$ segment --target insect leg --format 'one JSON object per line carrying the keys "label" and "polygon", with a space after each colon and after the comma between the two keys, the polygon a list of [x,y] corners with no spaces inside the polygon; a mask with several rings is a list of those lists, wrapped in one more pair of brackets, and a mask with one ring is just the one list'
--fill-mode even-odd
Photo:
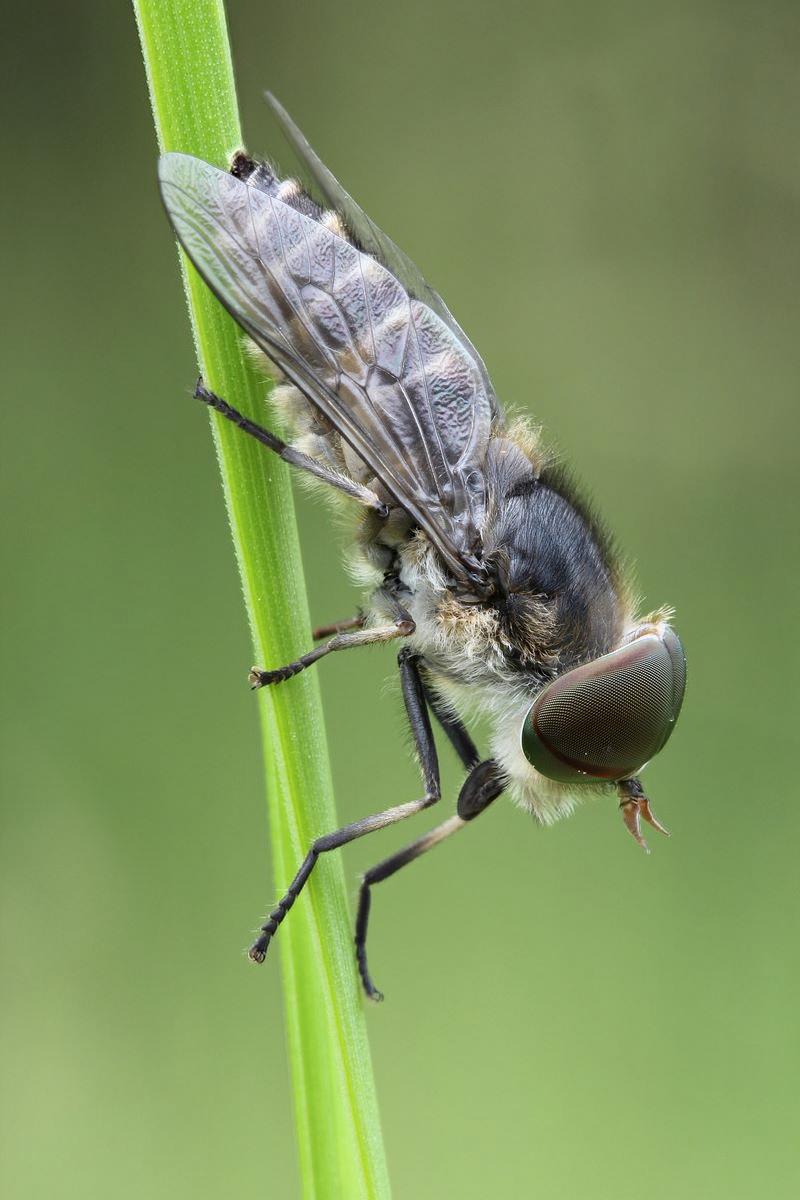
{"label": "insect leg", "polygon": [[366,943],[371,902],[371,887],[395,874],[400,868],[412,862],[441,841],[465,826],[465,822],[455,814],[392,856],[382,861],[365,873],[361,883],[355,933],[356,956],[361,983],[368,998],[380,1002],[384,995],[374,984],[370,975],[367,962]]}
{"label": "insect leg", "polygon": [[[388,615],[396,621],[401,620],[411,620],[409,612],[398,599],[396,581],[391,579],[374,592],[371,603],[373,607],[377,607],[378,611],[388,611]],[[318,627],[312,631],[312,637],[315,641],[335,634],[354,629],[363,629],[367,618],[363,610],[359,608],[354,616],[332,624]],[[426,698],[430,704],[430,700],[426,687]]]}
{"label": "insect leg", "polygon": [[[365,618],[363,613],[340,624],[314,631],[314,638],[333,632],[334,636],[324,645],[315,648],[286,666],[269,671],[254,667],[250,670],[249,679],[252,689],[281,682],[293,676],[331,652],[358,646],[384,642],[411,635],[416,629],[415,623],[406,609],[400,602],[391,586],[383,586],[374,593],[373,601],[385,615],[387,609],[391,620],[382,625],[367,629],[363,628]],[[346,632],[352,628],[357,632]]]}
{"label": "insect leg", "polygon": [[458,717],[451,713],[435,693],[423,674],[422,683],[426,701],[465,767],[470,770],[480,762],[480,755],[465,726]]}
{"label": "insect leg", "polygon": [[339,632],[322,645],[316,647],[296,660],[282,667],[271,670],[264,670],[257,667],[250,668],[249,677],[250,686],[254,689],[283,682],[310,666],[321,658],[332,652],[360,646],[385,642],[414,633],[415,625],[412,619],[407,617],[400,617],[392,623],[369,629],[362,629],[352,632]]}
{"label": "insect leg", "polygon": [[338,622],[331,624],[314,628],[312,632],[312,638],[316,641],[343,632],[354,629],[359,629],[363,628],[365,620],[365,614],[359,610],[356,615]]}
{"label": "insect leg", "polygon": [[415,659],[406,649],[398,655],[404,703],[415,743],[425,788],[425,795],[417,800],[398,805],[362,819],[316,839],[283,897],[270,913],[261,928],[261,934],[250,948],[249,955],[254,962],[263,962],[271,939],[297,898],[308,879],[320,854],[340,847],[367,834],[384,828],[419,812],[437,802],[440,797],[438,759],[420,678]]}
{"label": "insect leg", "polygon": [[375,986],[369,974],[366,950],[366,941],[371,903],[371,887],[385,880],[460,829],[487,808],[503,791],[505,781],[492,759],[474,765],[461,790],[458,801],[458,813],[445,821],[395,854],[379,863],[364,875],[360,890],[355,937],[356,955],[360,977],[366,995],[375,1001],[383,1000],[383,995]]}
{"label": "insect leg", "polygon": [[310,473],[322,481],[339,490],[376,512],[381,517],[388,516],[388,507],[375,493],[289,445],[262,426],[252,421],[230,405],[223,399],[206,388],[201,377],[196,384],[194,396],[202,401],[274,452],[288,464]]}

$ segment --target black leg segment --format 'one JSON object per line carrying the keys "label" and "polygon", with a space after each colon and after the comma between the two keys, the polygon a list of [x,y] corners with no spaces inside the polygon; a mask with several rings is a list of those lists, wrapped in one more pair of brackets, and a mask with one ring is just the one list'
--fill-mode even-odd
{"label": "black leg segment", "polygon": [[419,668],[419,656],[409,647],[404,647],[398,655],[398,663],[400,671],[403,697],[425,786],[428,791],[439,794],[440,784],[438,757],[427,705],[425,690]]}
{"label": "black leg segment", "polygon": [[491,759],[477,764],[463,784],[457,802],[457,812],[460,819],[466,823],[472,820],[481,813],[496,799],[501,795],[508,783],[496,762]]}
{"label": "black leg segment", "polygon": [[421,673],[422,685],[427,703],[449,740],[455,751],[465,767],[470,770],[480,762],[480,755],[466,728],[459,718],[450,712],[439,698],[426,678],[423,669]]}

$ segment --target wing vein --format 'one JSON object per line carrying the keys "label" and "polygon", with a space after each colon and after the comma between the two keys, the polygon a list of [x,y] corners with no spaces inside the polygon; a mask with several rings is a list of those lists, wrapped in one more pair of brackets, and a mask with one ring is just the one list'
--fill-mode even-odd
{"label": "wing vein", "polygon": [[[415,341],[420,368],[420,373],[424,388],[425,400],[430,422],[439,451],[442,463],[447,473],[452,488],[452,474],[443,448],[432,405],[428,380],[423,357],[414,311],[413,302],[409,307],[410,326]],[[427,444],[420,426],[420,431],[427,457],[440,500],[442,498],[442,494]],[[402,394],[406,395],[405,387]],[[415,419],[417,419],[416,411],[414,413]]]}
{"label": "wing vein", "polygon": [[369,221],[371,255],[335,233],[310,212],[279,200],[267,171],[262,182],[250,184],[188,155],[168,154],[161,161],[162,194],[177,235],[196,267],[225,307],[311,405],[321,413],[415,527],[424,532],[450,572],[475,595],[486,592],[488,575],[474,554],[485,505],[484,459],[495,411],[482,364],[457,326],[408,288],[409,259],[396,272],[393,254],[381,261],[386,242],[376,225]]}

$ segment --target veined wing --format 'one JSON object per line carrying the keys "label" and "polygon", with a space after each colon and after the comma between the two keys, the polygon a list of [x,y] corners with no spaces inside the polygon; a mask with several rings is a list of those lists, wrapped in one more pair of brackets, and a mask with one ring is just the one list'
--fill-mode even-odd
{"label": "veined wing", "polygon": [[451,329],[430,308],[408,292],[387,268],[312,218],[223,171],[190,156],[172,153],[161,157],[159,171],[163,200],[178,238],[205,281],[249,335],[333,425],[374,472],[396,502],[428,536],[455,577],[465,585],[482,591],[486,574],[476,557],[484,508],[483,464],[491,419],[491,404],[480,372]]}
{"label": "veined wing", "polygon": [[469,339],[450,311],[442,298],[425,279],[413,261],[375,224],[322,161],[287,111],[272,93],[266,91],[265,99],[291,146],[327,205],[339,213],[364,250],[383,263],[411,295],[422,301],[437,314],[453,333],[479,372],[494,415],[498,412],[499,406],[485,365]]}

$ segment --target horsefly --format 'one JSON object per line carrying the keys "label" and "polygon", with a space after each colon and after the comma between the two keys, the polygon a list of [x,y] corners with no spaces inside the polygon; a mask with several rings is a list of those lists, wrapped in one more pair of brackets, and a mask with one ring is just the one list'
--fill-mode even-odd
{"label": "horsefly", "polygon": [[[294,179],[282,179],[270,165],[238,152],[227,172],[177,152],[161,156],[159,171],[163,201],[177,238],[209,287],[269,361],[277,383],[270,398],[294,433],[290,445],[245,417],[199,382],[195,395],[303,473],[308,473],[354,513],[352,554],[368,594],[361,615],[318,631],[321,644],[285,667],[250,670],[252,688],[278,685],[332,652],[378,643],[402,642],[398,657],[403,699],[422,774],[424,794],[318,838],[249,951],[254,962],[263,961],[272,938],[311,874],[319,855],[427,809],[440,800],[440,776],[431,719],[435,718],[467,770],[454,815],[366,873],[361,884],[355,940],[358,969],[367,996],[381,999],[367,968],[366,939],[372,888],[473,820],[504,792],[545,825],[571,812],[582,796],[616,794],[626,826],[642,846],[641,819],[665,832],[652,813],[637,774],[669,739],[680,710],[685,686],[685,657],[666,608],[637,616],[631,585],[606,531],[563,468],[555,464],[531,423],[506,421],[480,356],[442,300],[398,247],[373,223],[327,169],[276,99],[267,99],[314,186],[315,200]],[[465,725],[477,716],[489,718],[491,754],[482,759]]]}

